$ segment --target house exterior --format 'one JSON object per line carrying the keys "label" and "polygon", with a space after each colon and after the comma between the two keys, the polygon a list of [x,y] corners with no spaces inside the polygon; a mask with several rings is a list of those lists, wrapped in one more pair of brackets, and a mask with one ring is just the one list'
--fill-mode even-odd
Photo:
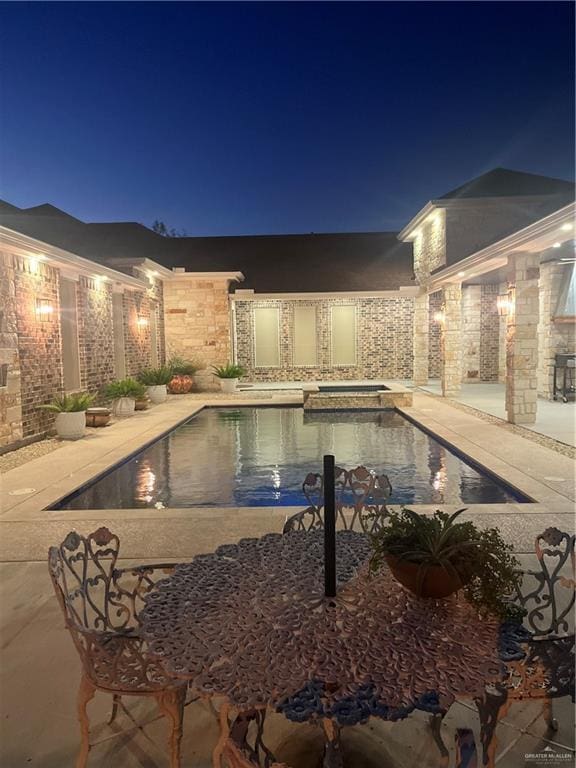
{"label": "house exterior", "polygon": [[[26,209],[0,202],[0,451],[43,435],[50,429],[52,417],[37,408],[58,392],[83,389],[96,392],[107,382],[164,362],[171,353],[202,361],[208,366],[234,360],[246,367],[248,380],[256,382],[374,379],[412,380],[417,386],[440,377],[444,396],[456,396],[463,384],[481,381],[505,381],[508,419],[515,423],[534,423],[538,397],[551,398],[554,354],[574,352],[574,185],[565,181],[497,168],[426,204],[400,232],[193,238],[163,238],[138,223],[85,223],[48,204]],[[208,367],[201,376],[201,385],[209,389],[214,383]]]}

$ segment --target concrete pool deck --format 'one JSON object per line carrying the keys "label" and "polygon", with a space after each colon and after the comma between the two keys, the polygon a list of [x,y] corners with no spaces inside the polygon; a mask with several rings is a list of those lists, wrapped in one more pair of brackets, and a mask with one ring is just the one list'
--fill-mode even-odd
{"label": "concrete pool deck", "polygon": [[[0,765],[12,768],[35,765],[45,768],[71,768],[79,745],[75,702],[81,664],[64,625],[47,573],[46,554],[49,545],[60,541],[73,527],[85,534],[104,524],[120,535],[122,556],[138,562],[189,559],[197,553],[211,551],[221,543],[281,530],[288,508],[47,511],[43,508],[111,466],[207,405],[301,405],[302,394],[275,393],[256,399],[240,393],[232,399],[182,396],[105,429],[94,431],[82,441],[67,445],[0,475],[0,640],[3,649],[0,677]],[[574,530],[574,460],[480,419],[426,394],[414,393],[414,405],[404,413],[537,500],[535,504],[470,505],[467,513],[480,523],[498,525],[521,553],[533,550],[534,536],[550,525]],[[135,697],[126,701],[136,719],[154,722],[137,731],[122,714],[114,728],[104,725],[112,705],[108,696],[98,694],[89,709],[94,740],[101,741],[92,751],[88,765],[103,768],[163,768],[169,764],[165,747],[166,723],[158,719],[152,703]],[[404,721],[389,723],[374,721],[345,731],[343,742],[353,768],[432,768],[440,763],[426,717],[418,712]],[[546,746],[573,759],[574,717],[571,703],[563,699],[554,704],[560,727],[555,735],[546,732],[540,703],[516,703],[498,728],[498,768],[516,768],[531,765],[524,756],[540,753]],[[319,732],[312,727],[290,724],[278,715],[271,715],[266,733],[269,744],[292,768],[317,768],[322,743]],[[182,765],[209,768],[211,750],[219,733],[214,719],[205,704],[195,703],[186,709]],[[471,726],[478,741],[478,717],[469,702],[456,702],[443,723],[443,736],[454,761],[454,729]]]}

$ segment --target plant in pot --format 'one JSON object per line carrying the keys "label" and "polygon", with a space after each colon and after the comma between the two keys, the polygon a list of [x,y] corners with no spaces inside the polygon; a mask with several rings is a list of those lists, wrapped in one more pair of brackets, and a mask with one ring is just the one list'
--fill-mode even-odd
{"label": "plant in pot", "polygon": [[84,392],[56,396],[49,404],[40,405],[40,408],[57,414],[55,421],[55,426],[58,436],[62,439],[74,440],[82,438],[85,434],[86,422],[86,411],[92,403],[94,399],[94,395]]}
{"label": "plant in pot", "polygon": [[193,377],[196,372],[202,368],[200,363],[193,361],[188,361],[181,357],[177,356],[172,356],[168,362],[168,366],[172,372],[172,377],[168,385],[168,391],[172,394],[185,394],[191,391],[194,383]]}
{"label": "plant in pot", "polygon": [[167,366],[159,366],[161,367],[142,370],[138,376],[139,381],[145,385],[148,396],[150,400],[153,404],[159,404],[165,402],[167,398],[167,386],[172,378],[172,370]]}
{"label": "plant in pot", "polygon": [[212,366],[214,373],[214,375],[220,379],[221,389],[223,392],[232,393],[236,391],[239,378],[245,374],[245,371],[243,367],[239,365],[231,363],[227,363],[224,367]]}
{"label": "plant in pot", "polygon": [[112,408],[113,414],[117,417],[127,417],[133,415],[135,408],[136,399],[145,395],[145,387],[139,382],[132,378],[124,379],[111,382],[104,388],[104,396],[108,399],[112,401]]}
{"label": "plant in pot", "polygon": [[451,515],[438,510],[432,516],[420,514],[405,508],[390,512],[388,524],[372,536],[373,553],[370,562],[370,569],[375,572],[386,562],[395,578],[404,586],[419,597],[442,598],[462,589],[467,600],[481,611],[503,616],[508,612],[507,596],[513,593],[519,582],[519,564],[512,554],[512,547],[503,540],[497,528],[480,529],[471,521],[460,522],[456,519],[466,510],[461,509]]}

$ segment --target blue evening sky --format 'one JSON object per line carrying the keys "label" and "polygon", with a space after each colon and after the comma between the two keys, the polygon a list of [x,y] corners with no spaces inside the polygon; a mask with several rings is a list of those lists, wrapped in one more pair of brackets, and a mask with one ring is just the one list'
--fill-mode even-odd
{"label": "blue evening sky", "polygon": [[49,202],[87,221],[135,220],[149,225],[157,218],[192,235],[384,230],[400,229],[426,201],[497,165],[565,178],[574,178],[574,111],[573,4],[568,2],[196,3],[0,3],[0,196],[22,207]]}

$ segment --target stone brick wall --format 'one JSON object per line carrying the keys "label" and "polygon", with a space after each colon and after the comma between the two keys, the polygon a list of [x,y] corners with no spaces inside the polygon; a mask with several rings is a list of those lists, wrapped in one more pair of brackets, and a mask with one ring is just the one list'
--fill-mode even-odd
{"label": "stone brick wall", "polygon": [[[353,301],[346,299],[235,301],[236,347],[238,362],[247,369],[246,379],[257,381],[298,381],[352,379],[411,379],[413,371],[413,320],[414,302],[412,298],[360,298]],[[332,367],[330,357],[331,339],[330,308],[337,304],[344,305],[354,304],[357,309],[357,365]],[[255,307],[277,307],[280,311],[280,366],[276,368],[254,367],[254,331],[253,308]],[[315,306],[317,310],[317,341],[318,366],[295,366],[293,362],[293,342],[294,308],[296,306]]]}
{"label": "stone brick wall", "polygon": [[429,295],[429,321],[430,325],[429,338],[428,363],[428,373],[430,378],[439,378],[441,373],[441,325],[434,320],[434,313],[441,311],[443,299],[441,290]]}
{"label": "stone brick wall", "polygon": [[499,375],[499,357],[500,353],[499,346],[500,319],[497,308],[497,298],[499,291],[499,285],[481,285],[480,333],[480,344],[479,367],[481,381],[498,381]]}
{"label": "stone brick wall", "polygon": [[165,328],[164,297],[164,285],[162,280],[149,276],[147,272],[134,267],[133,272],[134,276],[148,281],[148,287],[145,297],[148,303],[149,309],[149,316],[155,315],[157,331],[157,357],[159,364],[163,364],[166,360]]}
{"label": "stone brick wall", "polygon": [[112,287],[110,282],[94,280],[93,278],[81,277],[77,285],[78,342],[79,348],[81,388],[95,393],[115,377],[114,349],[112,315]]}
{"label": "stone brick wall", "polygon": [[420,227],[420,231],[413,244],[414,271],[420,284],[426,286],[430,273],[446,264],[445,232],[446,220],[444,209],[433,212]]}
{"label": "stone brick wall", "polygon": [[206,366],[195,378],[200,388],[216,388],[217,384],[211,372],[210,365],[221,365],[231,361],[232,354],[230,310],[228,296],[229,281],[225,279],[202,279],[183,275],[164,284],[165,327],[167,356],[177,354],[187,359],[200,362]]}
{"label": "stone brick wall", "polygon": [[142,369],[151,367],[152,361],[150,350],[150,304],[143,292],[135,291],[125,291],[123,295],[123,314],[126,372],[127,376],[135,377]]}
{"label": "stone brick wall", "polygon": [[0,370],[0,449],[23,438],[20,379],[20,363],[18,350],[17,321],[15,297],[16,293],[14,268],[12,258],[9,254],[0,253],[0,366],[5,366],[5,384]]}
{"label": "stone brick wall", "polygon": [[476,382],[480,381],[481,321],[481,301],[482,287],[477,285],[462,286],[462,380],[466,382]]}
{"label": "stone brick wall", "polygon": [[[552,399],[553,393],[554,360],[556,354],[567,353],[573,353],[576,349],[575,324],[554,322],[554,316],[562,287],[570,278],[572,266],[567,264],[545,263],[540,266],[539,295],[538,354],[538,394],[547,399]],[[557,381],[560,385],[560,373]]]}
{"label": "stone brick wall", "polygon": [[[44,262],[13,256],[15,271],[15,295],[21,378],[22,415],[23,437],[44,433],[52,426],[54,416],[38,408],[39,404],[50,402],[54,395],[62,392],[61,342],[59,316],[59,271]],[[36,310],[37,298],[46,301],[52,308],[52,313],[41,319]]]}

